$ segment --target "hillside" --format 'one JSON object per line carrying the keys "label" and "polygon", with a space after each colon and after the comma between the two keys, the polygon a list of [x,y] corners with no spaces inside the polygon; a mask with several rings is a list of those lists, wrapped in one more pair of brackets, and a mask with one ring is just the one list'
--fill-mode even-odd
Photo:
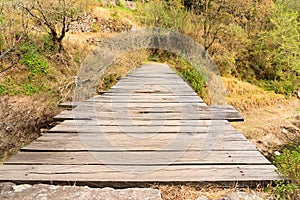
{"label": "hillside", "polygon": [[[259,3],[251,0],[243,1],[172,1],[101,1],[91,0],[83,2],[70,0],[68,4],[61,5],[56,1],[39,4],[32,0],[26,1],[11,1],[1,0],[0,25],[0,141],[1,162],[5,161],[22,147],[28,144],[55,125],[52,117],[63,110],[57,106],[61,102],[72,101],[74,89],[77,83],[77,73],[88,54],[104,41],[121,33],[145,27],[159,27],[165,29],[172,29],[184,34],[201,44],[219,69],[225,89],[227,103],[234,106],[245,117],[245,122],[232,124],[256,145],[258,149],[272,161],[274,155],[282,153],[284,148],[297,152],[300,142],[300,104],[296,94],[300,87],[300,45],[299,1],[295,0],[282,0],[278,1],[264,0]],[[142,49],[119,56],[99,79],[98,91],[106,90],[116,83],[118,79],[142,63],[150,61],[166,62],[183,77],[206,102],[210,103],[210,92],[202,75],[185,58],[162,50],[152,49]],[[185,185],[181,186],[163,185],[155,185],[151,187],[160,189],[164,199],[195,199],[203,194],[210,199],[224,197],[236,188],[225,189],[221,186],[208,185],[204,186]],[[289,186],[284,184],[268,188],[268,192],[260,194],[263,199],[271,195],[283,198],[297,199],[300,195],[299,176],[291,182],[297,186],[292,190],[295,194],[290,194]],[[294,159],[296,170],[299,170],[299,150]],[[257,193],[267,188],[259,188],[248,193]]]}

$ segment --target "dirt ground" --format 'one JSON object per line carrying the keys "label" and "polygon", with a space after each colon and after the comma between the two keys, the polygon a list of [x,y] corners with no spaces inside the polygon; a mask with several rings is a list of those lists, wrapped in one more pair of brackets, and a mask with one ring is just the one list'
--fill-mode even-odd
{"label": "dirt ground", "polygon": [[20,148],[28,144],[35,139],[40,136],[42,130],[51,127],[53,120],[53,116],[59,112],[59,109],[52,109],[56,107],[54,102],[51,101],[49,96],[43,96],[37,95],[32,97],[28,96],[0,96],[0,162],[4,161],[10,156],[18,152]]}
{"label": "dirt ground", "polygon": [[291,145],[300,145],[300,103],[299,99],[291,99],[285,103],[281,103],[269,106],[264,106],[257,108],[250,109],[246,111],[242,111],[245,121],[237,123],[232,123],[232,125],[246,136],[250,141],[254,143],[259,150],[267,157],[271,156],[275,151],[279,151],[284,147]]}

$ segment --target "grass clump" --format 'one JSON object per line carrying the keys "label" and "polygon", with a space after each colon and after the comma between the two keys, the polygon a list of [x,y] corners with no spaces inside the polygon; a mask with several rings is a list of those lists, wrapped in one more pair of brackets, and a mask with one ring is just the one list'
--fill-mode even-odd
{"label": "grass clump", "polygon": [[278,181],[276,187],[273,188],[276,198],[281,199],[289,199],[293,200],[296,199],[300,199],[300,146],[299,146],[294,150],[284,149],[282,153],[279,155],[274,157],[274,162],[277,167],[279,172],[283,175],[284,175],[287,180],[285,182],[284,180]]}
{"label": "grass clump", "polygon": [[42,74],[47,74],[49,70],[49,64],[45,58],[38,52],[34,44],[25,44],[20,48],[24,53],[24,55],[21,60],[21,64],[22,64],[28,67],[30,74],[30,78],[32,78],[37,75]]}

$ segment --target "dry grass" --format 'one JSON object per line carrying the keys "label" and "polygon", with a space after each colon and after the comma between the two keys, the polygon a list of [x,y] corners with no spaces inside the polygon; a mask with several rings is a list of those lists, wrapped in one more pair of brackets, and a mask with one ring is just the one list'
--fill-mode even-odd
{"label": "dry grass", "polygon": [[260,88],[256,86],[246,82],[241,81],[235,78],[223,77],[222,80],[227,93],[226,96],[227,103],[234,106],[234,107],[240,111],[244,111],[263,106],[276,105],[274,104],[282,103],[286,102],[284,95],[276,94],[273,92],[267,92]]}
{"label": "dry grass", "polygon": [[284,146],[288,144],[293,141],[296,145],[297,140],[299,144],[300,132],[300,128],[299,124],[300,114],[297,110],[300,106],[299,99],[291,99],[285,102],[267,106],[267,105],[242,111],[242,115],[245,117],[245,122],[241,123],[233,123],[233,126],[243,133],[246,137],[252,141],[261,152],[268,156],[272,155],[275,150],[280,150]]}
{"label": "dry grass", "polygon": [[38,137],[39,137],[40,129],[44,128],[48,128],[49,124],[53,121],[53,116],[59,112],[59,110],[55,108],[55,103],[51,96],[43,95],[36,95],[31,97],[27,96],[16,96],[12,97],[6,96],[0,96],[0,123],[0,162],[6,160],[10,156],[16,153],[23,146],[28,144]]}
{"label": "dry grass", "polygon": [[117,83],[118,79],[127,74],[139,66],[148,58],[149,54],[150,53],[146,50],[141,49],[143,50],[139,50],[132,52],[128,53],[119,57],[113,64],[106,69],[106,71],[102,77],[100,78],[98,87],[98,91],[108,90],[109,88]]}
{"label": "dry grass", "polygon": [[227,103],[232,105],[240,111],[246,121],[242,123],[232,123],[232,125],[245,135],[265,156],[271,157],[276,150],[280,150],[284,146],[289,145],[291,142],[295,144],[299,143],[300,133],[300,128],[297,126],[299,118],[299,114],[296,110],[300,108],[299,100],[295,99],[287,99],[282,95],[276,94],[272,92],[267,92],[260,88],[249,83],[240,81],[234,78],[223,77],[222,79],[227,92]]}
{"label": "dry grass", "polygon": [[166,184],[164,185],[153,185],[152,188],[158,189],[161,191],[163,200],[194,200],[200,197],[205,197],[209,199],[226,199],[226,196],[236,191],[242,191],[246,192],[250,194],[254,194],[258,195],[263,199],[267,199],[271,195],[263,191],[263,188],[250,189],[246,188],[228,187],[224,187],[214,184],[202,184],[198,185],[194,184],[174,185]]}

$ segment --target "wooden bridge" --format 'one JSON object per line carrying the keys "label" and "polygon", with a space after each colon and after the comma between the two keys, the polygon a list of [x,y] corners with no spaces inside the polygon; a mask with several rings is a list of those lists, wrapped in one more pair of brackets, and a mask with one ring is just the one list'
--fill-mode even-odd
{"label": "wooden bridge", "polygon": [[79,102],[72,104],[63,104],[63,106],[72,106],[74,109],[64,111],[54,118],[63,121],[26,147],[0,167],[0,181],[31,182],[79,182],[112,183],[142,183],[165,182],[211,182],[266,181],[279,179],[274,166],[240,133],[232,127],[228,121],[239,121],[244,120],[232,106],[222,106],[208,107],[194,92],[190,87],[165,64],[147,64],[139,68],[119,81],[115,86],[105,93],[94,97],[84,102]]}

